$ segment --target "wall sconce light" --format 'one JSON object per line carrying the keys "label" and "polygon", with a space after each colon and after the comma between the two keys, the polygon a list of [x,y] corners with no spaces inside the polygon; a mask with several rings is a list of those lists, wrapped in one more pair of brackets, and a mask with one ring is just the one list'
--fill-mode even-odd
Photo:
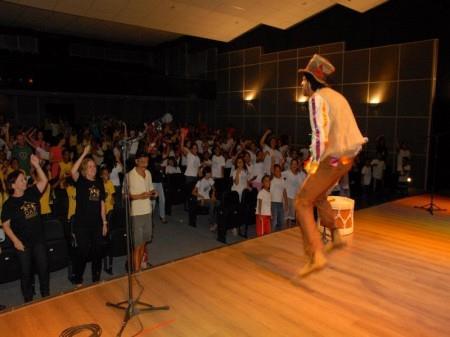
{"label": "wall sconce light", "polygon": [[381,100],[379,96],[375,96],[371,98],[368,102],[369,105],[373,107],[378,106],[381,102]]}
{"label": "wall sconce light", "polygon": [[303,103],[303,104],[308,102],[308,97],[303,95],[302,95],[298,97],[297,102],[299,103]]}
{"label": "wall sconce light", "polygon": [[299,105],[300,109],[301,112],[306,113],[307,113],[308,107],[308,97],[303,95],[300,95],[296,100]]}
{"label": "wall sconce light", "polygon": [[244,95],[243,100],[247,102],[250,102],[254,100],[256,95],[256,92],[255,91],[252,91],[244,93]]}

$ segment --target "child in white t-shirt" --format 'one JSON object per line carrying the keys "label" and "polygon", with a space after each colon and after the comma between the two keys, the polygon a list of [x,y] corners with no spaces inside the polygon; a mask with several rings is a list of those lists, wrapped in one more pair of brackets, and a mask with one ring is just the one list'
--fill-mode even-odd
{"label": "child in white t-shirt", "polygon": [[273,167],[273,173],[270,190],[271,196],[271,212],[272,224],[273,230],[277,229],[281,229],[284,223],[284,212],[287,211],[287,204],[288,206],[287,198],[286,187],[284,179],[282,178],[280,165],[276,164]]}
{"label": "child in white t-shirt", "polygon": [[368,159],[363,167],[361,171],[361,181],[363,189],[363,193],[366,194],[369,192],[372,178],[372,172],[371,161]]}
{"label": "child in white t-shirt", "polygon": [[217,226],[216,219],[214,213],[214,209],[216,202],[214,183],[215,183],[211,175],[211,167],[207,166],[203,170],[204,175],[196,184],[192,192],[193,195],[197,197],[198,203],[202,206],[208,206],[209,210],[209,218],[210,230],[212,231],[216,230]]}
{"label": "child in white t-shirt", "polygon": [[403,161],[401,169],[399,172],[398,183],[398,187],[401,194],[407,195],[408,193],[408,186],[411,180],[410,175],[411,171],[411,167],[410,162],[408,157],[403,157],[402,160]]}
{"label": "child in white t-shirt", "polygon": [[264,175],[261,182],[262,188],[258,193],[257,197],[256,220],[256,230],[257,236],[261,236],[267,234],[271,232],[271,199],[270,186],[271,180],[269,175]]}
{"label": "child in white t-shirt", "polygon": [[262,186],[262,178],[263,178],[265,174],[265,170],[264,161],[265,153],[262,151],[258,151],[256,157],[256,162],[253,166],[252,171],[252,176],[250,180],[252,187],[257,189],[258,191],[261,190]]}
{"label": "child in white t-shirt", "polygon": [[221,152],[220,146],[216,146],[214,151],[214,155],[212,157],[212,178],[215,179],[223,179],[224,175],[225,159]]}
{"label": "child in white t-shirt", "polygon": [[290,227],[295,224],[295,218],[296,220],[295,211],[295,199],[300,187],[305,179],[306,175],[303,171],[299,171],[299,161],[296,159],[292,159],[290,163],[290,168],[287,170],[282,172],[282,177],[285,182],[287,198],[288,203],[287,210],[285,214],[286,226]]}
{"label": "child in white t-shirt", "polygon": [[180,167],[177,166],[174,157],[170,157],[167,159],[167,163],[165,167],[165,171],[166,175],[181,173]]}
{"label": "child in white t-shirt", "polygon": [[242,194],[244,189],[248,188],[248,174],[246,166],[244,160],[240,157],[236,159],[235,170],[232,174],[233,183],[230,191],[234,191],[238,192],[239,196],[239,201],[243,200],[242,199]]}

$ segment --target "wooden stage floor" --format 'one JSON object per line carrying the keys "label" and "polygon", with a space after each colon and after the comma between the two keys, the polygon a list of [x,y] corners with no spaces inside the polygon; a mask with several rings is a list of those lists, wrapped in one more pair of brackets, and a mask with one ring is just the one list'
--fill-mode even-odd
{"label": "wooden stage floor", "polygon": [[[137,277],[146,288],[141,300],[157,305],[170,305],[170,310],[139,315],[145,329],[137,336],[243,337],[352,336],[450,336],[450,212],[442,212],[433,216],[412,206],[428,203],[427,197],[413,197],[358,211],[355,215],[355,232],[349,239],[348,247],[329,256],[329,267],[304,279],[297,278],[296,273],[304,262],[298,227],[174,262],[141,273]],[[0,315],[0,337],[57,336],[67,327],[87,323],[98,323],[103,329],[103,336],[115,336],[123,316],[122,312],[104,305],[106,301],[118,302],[126,296],[126,277],[46,300]],[[134,317],[123,336],[131,336],[139,331],[138,319]],[[450,199],[438,198],[436,203],[450,210]]]}

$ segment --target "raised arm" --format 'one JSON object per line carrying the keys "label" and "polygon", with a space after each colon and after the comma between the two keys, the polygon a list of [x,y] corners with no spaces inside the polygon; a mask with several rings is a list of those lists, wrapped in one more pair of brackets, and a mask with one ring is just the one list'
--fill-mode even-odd
{"label": "raised arm", "polygon": [[33,135],[34,131],[30,132],[25,132],[24,135],[25,140],[32,148],[37,149],[37,145],[36,144],[35,139],[32,138],[32,133]]}
{"label": "raised arm", "polygon": [[5,124],[5,130],[4,128],[5,134],[5,139],[6,145],[9,149],[10,147],[10,124],[8,123]]}
{"label": "raised arm", "polygon": [[35,155],[31,155],[30,160],[31,165],[35,168],[37,176],[37,181],[36,186],[41,193],[43,193],[48,183],[48,178],[44,171],[42,169],[39,162],[39,158]]}
{"label": "raised arm", "polygon": [[87,145],[84,149],[82,154],[74,164],[72,167],[71,172],[71,176],[74,181],[77,181],[79,177],[79,173],[78,171],[82,161],[89,153],[91,149],[91,145]]}
{"label": "raised arm", "polygon": [[267,144],[265,143],[268,135],[272,132],[270,129],[267,129],[264,133],[260,140],[259,144],[260,144],[262,150],[263,150],[265,145]]}
{"label": "raised arm", "polygon": [[127,138],[128,136],[127,124],[124,122],[122,122],[122,125],[124,129],[124,137]]}
{"label": "raised arm", "polygon": [[185,139],[185,134],[182,129],[180,132],[180,148],[183,154],[186,155],[191,151],[184,145]]}

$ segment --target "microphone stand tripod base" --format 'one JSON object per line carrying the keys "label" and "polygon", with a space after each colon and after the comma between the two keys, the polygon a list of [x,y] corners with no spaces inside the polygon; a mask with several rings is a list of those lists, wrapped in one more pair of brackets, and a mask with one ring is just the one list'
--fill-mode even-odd
{"label": "microphone stand tripod base", "polygon": [[159,310],[169,310],[169,306],[161,306],[157,307],[147,303],[136,300],[137,301],[124,301],[116,303],[107,302],[106,305],[107,306],[126,311],[125,312],[125,315],[120,329],[116,336],[119,337],[121,336],[129,320],[134,317],[142,313]]}
{"label": "microphone stand tripod base", "polygon": [[433,203],[427,203],[427,204],[420,206],[414,206],[414,208],[422,209],[428,212],[432,215],[434,215],[434,212],[445,211],[447,210],[445,209],[440,207]]}

